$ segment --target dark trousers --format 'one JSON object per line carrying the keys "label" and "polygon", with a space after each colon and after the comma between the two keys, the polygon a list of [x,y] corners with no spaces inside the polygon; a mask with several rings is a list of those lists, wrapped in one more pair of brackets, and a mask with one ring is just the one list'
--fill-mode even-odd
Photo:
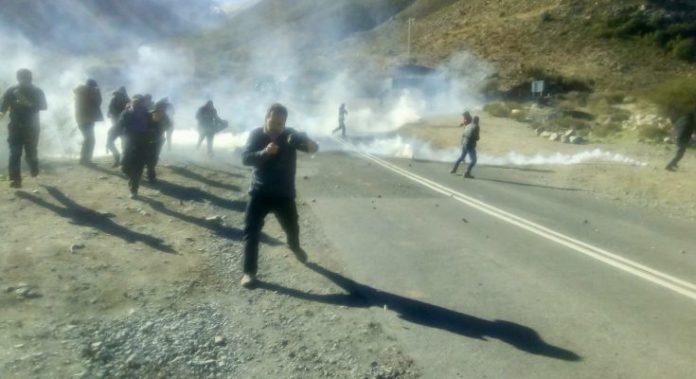
{"label": "dark trousers", "polygon": [[31,176],[37,176],[39,172],[38,154],[37,150],[40,132],[39,126],[31,127],[11,127],[9,129],[8,142],[10,150],[9,167],[8,172],[11,181],[21,183],[21,161],[22,153],[24,152],[26,161],[30,168]]}
{"label": "dark trousers", "polygon": [[156,142],[138,140],[137,138],[126,138],[126,142],[124,150],[122,165],[122,170],[129,180],[129,188],[132,193],[137,193],[145,166],[153,160],[152,155],[157,153],[158,147]]}
{"label": "dark trousers", "polygon": [[477,154],[475,146],[462,146],[462,152],[460,156],[455,163],[454,168],[453,166],[452,172],[456,172],[460,164],[465,161],[467,154],[470,158],[470,162],[465,173],[470,174],[477,161]]}
{"label": "dark trousers", "polygon": [[245,243],[243,265],[243,269],[245,274],[255,275],[258,267],[258,249],[261,232],[266,215],[271,212],[274,213],[278,221],[286,234],[287,242],[291,249],[295,249],[300,247],[298,214],[294,198],[280,197],[272,197],[252,195],[247,206],[243,238]]}
{"label": "dark trousers", "polygon": [[688,146],[688,142],[683,144],[677,144],[677,150],[672,160],[668,163],[667,167],[670,168],[675,168],[680,160],[682,159],[685,153]]}
{"label": "dark trousers", "polygon": [[200,148],[201,143],[202,145],[203,140],[206,140],[207,146],[207,151],[208,155],[212,155],[213,153],[213,143],[215,134],[214,132],[206,131],[199,131],[199,139],[197,144],[197,148]]}
{"label": "dark trousers", "polygon": [[116,163],[120,163],[121,159],[120,153],[115,143],[116,139],[118,139],[120,135],[119,136],[119,131],[116,126],[112,126],[108,131],[106,147],[108,151],[112,154]]}
{"label": "dark trousers", "polygon": [[80,162],[83,163],[88,163],[92,160],[95,143],[94,127],[94,123],[89,123],[78,126],[84,138],[81,151]]}
{"label": "dark trousers", "polygon": [[152,181],[156,179],[156,165],[158,164],[159,158],[164,141],[162,140],[152,147],[156,150],[148,153],[148,160],[146,161],[147,175],[148,179]]}

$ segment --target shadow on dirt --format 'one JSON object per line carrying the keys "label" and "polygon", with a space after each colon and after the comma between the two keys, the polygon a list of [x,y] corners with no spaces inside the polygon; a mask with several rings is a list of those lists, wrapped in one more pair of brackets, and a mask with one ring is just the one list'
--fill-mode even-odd
{"label": "shadow on dirt", "polygon": [[52,211],[58,215],[70,220],[73,224],[96,229],[104,233],[121,239],[129,243],[141,242],[159,251],[166,253],[175,254],[175,250],[165,244],[164,240],[146,234],[140,233],[118,224],[111,219],[113,215],[101,213],[80,205],[66,195],[56,187],[48,186],[44,186],[50,195],[62,205],[62,207],[51,203],[39,197],[23,191],[18,191],[15,193],[17,197],[30,201],[37,205]]}
{"label": "shadow on dirt", "polygon": [[494,338],[511,345],[522,351],[532,354],[568,361],[581,361],[582,357],[571,351],[550,344],[544,341],[536,331],[528,327],[504,320],[486,320],[431,304],[382,291],[354,281],[314,263],[310,263],[306,266],[313,271],[321,275],[343,289],[347,293],[325,295],[309,293],[275,284],[266,282],[259,282],[256,287],[304,300],[334,305],[353,307],[383,307],[396,313],[404,320],[424,326],[444,330],[467,337],[485,340],[489,337]]}

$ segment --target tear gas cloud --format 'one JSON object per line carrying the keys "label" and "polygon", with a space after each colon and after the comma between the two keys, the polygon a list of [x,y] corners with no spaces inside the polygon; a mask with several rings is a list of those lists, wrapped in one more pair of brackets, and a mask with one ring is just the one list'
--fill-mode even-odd
{"label": "tear gas cloud", "polygon": [[[478,163],[486,165],[507,166],[552,165],[571,165],[592,162],[604,162],[637,166],[646,166],[647,163],[617,153],[613,153],[597,148],[570,154],[557,153],[545,154],[523,154],[512,151],[502,156],[492,156],[483,152],[478,155]],[[435,149],[428,143],[417,139],[394,136],[387,138],[380,138],[354,144],[355,150],[383,156],[439,162],[453,162],[460,155],[460,148]]]}
{"label": "tear gas cloud", "polygon": [[[228,120],[230,127],[216,137],[215,149],[228,151],[242,147],[249,131],[262,125],[267,107],[273,102],[281,102],[290,108],[288,126],[303,130],[320,139],[328,137],[337,125],[338,106],[345,102],[349,112],[346,124],[351,136],[368,137],[369,142],[358,142],[358,148],[380,155],[451,161],[458,157],[458,149],[434,150],[426,142],[389,135],[404,124],[415,122],[431,114],[458,113],[466,109],[480,109],[484,101],[479,90],[494,70],[489,64],[466,52],[459,53],[422,79],[425,90],[406,88],[380,92],[383,88],[394,87],[393,79],[388,73],[375,83],[365,83],[365,79],[355,75],[357,68],[339,64],[332,66],[332,72],[318,80],[307,81],[304,62],[310,57],[297,55],[296,44],[279,35],[263,38],[249,54],[243,70],[218,73],[204,82],[199,74],[207,69],[202,62],[216,60],[215,56],[200,57],[193,46],[171,43],[155,45],[142,44],[122,47],[115,55],[74,56],[35,47],[27,39],[16,33],[3,33],[0,48],[5,54],[4,64],[0,66],[0,90],[13,85],[16,69],[25,67],[34,71],[34,83],[46,92],[49,109],[42,113],[42,132],[39,150],[41,156],[77,157],[82,139],[73,117],[74,102],[73,89],[90,77],[96,79],[102,90],[104,116],[113,90],[124,85],[130,95],[150,93],[155,101],[166,96],[173,105],[174,145],[194,145],[197,139],[195,113],[207,100],[213,100],[221,118]],[[511,153],[504,157],[481,156],[480,163],[503,164],[569,164],[587,159],[622,160],[602,152],[593,151],[581,156],[525,157]],[[96,155],[103,155],[109,120],[96,124]],[[7,158],[7,147],[4,142],[0,147],[0,161],[4,164]],[[323,144],[322,150],[340,149],[339,144]],[[379,89],[367,95],[366,86]]]}

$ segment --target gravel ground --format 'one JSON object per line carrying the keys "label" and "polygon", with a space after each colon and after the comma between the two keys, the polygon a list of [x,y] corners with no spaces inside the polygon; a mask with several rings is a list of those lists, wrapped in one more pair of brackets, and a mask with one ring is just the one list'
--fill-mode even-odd
{"label": "gravel ground", "polygon": [[[0,340],[0,378],[12,378],[415,378],[421,376],[418,367],[401,349],[398,342],[376,321],[375,310],[365,307],[358,294],[348,294],[326,278],[298,262],[282,242],[285,238],[275,219],[267,218],[266,241],[261,248],[259,289],[249,290],[239,287],[244,192],[248,182],[247,170],[232,166],[171,164],[160,169],[164,184],[144,189],[142,201],[127,200],[123,179],[104,162],[98,173],[64,162],[47,162],[48,167],[36,183],[29,181],[21,193],[2,188],[1,213],[11,216],[0,220],[0,235],[11,237],[0,255]],[[303,243],[311,262],[334,272],[342,271],[309,208],[299,199]],[[32,239],[31,227],[38,228],[50,225],[41,239]]]}

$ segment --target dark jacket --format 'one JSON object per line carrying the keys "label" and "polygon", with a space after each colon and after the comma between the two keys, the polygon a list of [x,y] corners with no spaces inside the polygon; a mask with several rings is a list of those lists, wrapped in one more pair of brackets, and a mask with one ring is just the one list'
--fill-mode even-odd
{"label": "dark jacket", "polygon": [[692,135],[696,130],[696,112],[690,112],[680,117],[676,122],[674,126],[674,137],[676,144],[681,145],[689,144],[691,140]]}
{"label": "dark jacket", "polygon": [[[294,198],[296,194],[295,185],[296,163],[296,150],[308,151],[307,145],[310,140],[304,133],[300,133],[291,128],[286,128],[274,141],[261,127],[252,131],[242,154],[243,165],[252,166],[252,181],[249,193],[253,196],[255,195],[286,198]],[[262,155],[264,149],[270,142],[275,142],[279,147],[278,153],[274,156],[270,157]]]}
{"label": "dark jacket", "polygon": [[0,106],[0,112],[5,112],[10,111],[10,121],[9,125],[10,129],[15,128],[36,127],[40,127],[39,116],[39,112],[47,109],[46,99],[43,91],[37,87],[31,85],[27,86],[14,86],[8,89],[3,96]]}
{"label": "dark jacket", "polygon": [[104,119],[101,109],[102,98],[101,93],[98,87],[91,87],[84,85],[80,85],[74,90],[75,96],[75,116],[78,125],[85,125],[100,121]]}
{"label": "dark jacket", "polygon": [[114,92],[113,96],[109,104],[108,112],[108,116],[113,119],[118,119],[121,114],[126,108],[127,105],[130,101],[129,97],[125,94],[121,92]]}
{"label": "dark jacket", "polygon": [[135,107],[129,106],[120,116],[117,125],[118,129],[121,130],[129,142],[134,143],[155,143],[159,141],[161,133],[157,124],[152,121],[151,115],[147,108],[142,105]]}
{"label": "dark jacket", "polygon": [[214,107],[210,106],[203,106],[197,111],[196,118],[201,129],[207,131],[216,131],[217,125],[219,123],[222,121],[219,117],[217,111]]}

